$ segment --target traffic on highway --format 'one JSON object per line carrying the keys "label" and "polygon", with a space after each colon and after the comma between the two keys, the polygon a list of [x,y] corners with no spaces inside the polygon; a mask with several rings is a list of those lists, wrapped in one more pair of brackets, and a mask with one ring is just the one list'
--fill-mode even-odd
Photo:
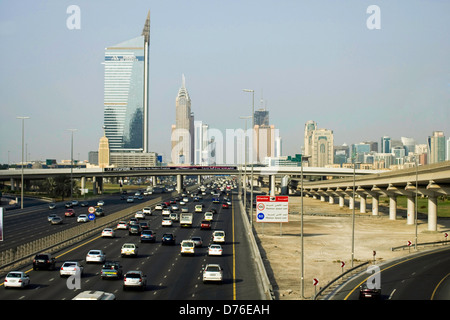
{"label": "traffic on highway", "polygon": [[[213,184],[187,192],[150,207],[145,204],[153,196],[145,196],[133,204],[142,203],[142,209],[130,213],[128,218],[105,228],[96,235],[59,252],[42,252],[33,259],[33,264],[19,269],[14,275],[27,276],[26,280],[2,275],[2,285],[6,290],[0,290],[0,300],[51,300],[92,299],[143,300],[159,299],[164,300],[206,299],[210,300],[263,299],[254,267],[249,261],[250,249],[242,226],[239,203],[232,188],[221,190],[219,184]],[[10,242],[20,243],[35,239],[60,228],[82,223],[94,224],[96,219],[90,221],[88,207],[101,207],[105,216],[129,205],[124,197],[116,196],[105,198],[103,204],[91,203],[82,208],[80,204],[67,208],[58,203],[55,209],[43,207],[15,217],[22,222],[29,221],[28,232],[20,233],[21,228],[14,229],[12,222],[10,232],[19,233]],[[49,214],[60,216],[64,223],[53,225]],[[76,212],[69,216],[61,216],[71,208]],[[221,198],[219,202],[213,203],[213,199]],[[5,246],[12,245],[5,242]]]}

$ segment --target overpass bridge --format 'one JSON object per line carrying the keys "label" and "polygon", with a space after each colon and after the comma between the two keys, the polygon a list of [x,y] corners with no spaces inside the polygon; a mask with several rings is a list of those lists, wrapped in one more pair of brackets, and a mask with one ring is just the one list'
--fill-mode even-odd
{"label": "overpass bridge", "polygon": [[450,194],[450,161],[434,164],[426,165],[408,169],[390,171],[362,176],[348,177],[323,181],[308,181],[303,184],[303,192],[314,197],[319,197],[323,202],[327,196],[330,203],[334,203],[334,198],[339,198],[339,205],[344,207],[344,198],[348,196],[350,209],[354,209],[355,201],[353,197],[353,190],[355,190],[355,196],[360,196],[360,212],[366,213],[366,201],[367,197],[372,197],[372,215],[379,215],[379,196],[385,196],[389,197],[389,217],[392,221],[396,219],[397,202],[397,197],[401,195],[406,196],[407,200],[407,224],[414,224],[416,216],[415,207],[415,195],[427,197],[428,201],[428,231],[437,231],[437,198],[440,196],[446,196]]}

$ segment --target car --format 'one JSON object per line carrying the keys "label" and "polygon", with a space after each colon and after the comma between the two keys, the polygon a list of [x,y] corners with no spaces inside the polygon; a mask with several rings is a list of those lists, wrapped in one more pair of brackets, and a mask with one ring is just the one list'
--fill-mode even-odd
{"label": "car", "polygon": [[164,245],[174,245],[175,243],[175,236],[171,233],[166,233],[162,235],[161,244]]}
{"label": "car", "polygon": [[48,222],[52,222],[51,221],[53,218],[59,216],[56,214],[50,214],[47,218]]}
{"label": "car", "polygon": [[79,202],[76,200],[72,200],[72,206],[78,206]]}
{"label": "car", "polygon": [[101,236],[104,237],[110,237],[114,238],[115,237],[115,233],[113,228],[104,228],[102,231]]}
{"label": "car", "polygon": [[95,215],[98,216],[104,216],[104,211],[102,207],[100,206],[96,206],[95,209]]}
{"label": "car", "polygon": [[115,295],[112,293],[96,290],[88,290],[80,293],[75,296],[72,300],[116,300]]}
{"label": "car", "polygon": [[193,255],[195,254],[195,245],[194,241],[190,240],[183,240],[180,245],[181,247],[180,255],[184,255],[186,254]]}
{"label": "car", "polygon": [[187,197],[183,197],[182,201],[186,203],[190,202],[189,201],[189,198]]}
{"label": "car", "polygon": [[221,230],[218,230],[213,232],[212,239],[213,242],[225,242],[225,232]]}
{"label": "car", "polygon": [[155,205],[155,210],[163,210],[164,208],[163,204],[159,204]]}
{"label": "car", "polygon": [[72,206],[72,202],[66,202],[65,205],[66,208],[71,208]]}
{"label": "car", "polygon": [[179,221],[179,217],[178,213],[171,213],[169,216],[172,221]]}
{"label": "car", "polygon": [[105,204],[104,200],[101,200],[97,201],[97,206],[104,206]]}
{"label": "car", "polygon": [[52,225],[56,225],[61,224],[63,223],[63,219],[61,218],[62,217],[56,216],[52,218],[50,222]]}
{"label": "car", "polygon": [[208,255],[222,255],[223,251],[223,250],[220,244],[210,244],[210,246],[208,248]]}
{"label": "car", "polygon": [[182,206],[186,205],[186,202],[182,200],[178,203]]}
{"label": "car", "polygon": [[142,271],[136,270],[134,271],[129,271],[124,275],[123,290],[125,290],[129,288],[140,288],[141,290],[145,290],[147,283],[147,278]]}
{"label": "car", "polygon": [[134,202],[134,198],[131,196],[130,195],[127,199],[127,203],[133,203]]}
{"label": "car", "polygon": [[105,261],[106,257],[105,253],[101,250],[100,250],[94,249],[96,250],[90,250],[86,255],[86,259],[85,257],[86,263],[90,263],[92,262],[96,263],[100,262],[102,263]]}
{"label": "car", "polygon": [[152,215],[152,212],[150,207],[144,207],[142,210],[142,212],[146,215]]}
{"label": "car", "polygon": [[80,204],[81,207],[85,207],[88,206],[88,202],[86,201],[82,201]]}
{"label": "car", "polygon": [[65,213],[65,217],[75,217],[75,213],[74,209],[68,208],[70,209],[66,209]]}
{"label": "car", "polygon": [[128,229],[129,233],[129,235],[140,235],[141,231],[141,228],[139,224],[131,224],[133,225],[129,225]]}
{"label": "car", "polygon": [[202,230],[211,229],[211,221],[209,220],[202,220],[201,224],[201,228]]}
{"label": "car", "polygon": [[126,221],[119,221],[117,224],[116,228],[118,229],[122,229],[126,230],[128,229],[128,225]]}
{"label": "car", "polygon": [[55,258],[49,253],[40,253],[36,255],[35,256],[33,260],[33,270],[44,269],[50,270],[54,270],[55,268]]}
{"label": "car", "polygon": [[105,279],[114,278],[119,279],[123,276],[123,272],[122,267],[119,262],[115,261],[105,261],[102,267],[101,272],[101,279]]}
{"label": "car", "polygon": [[164,208],[162,211],[162,215],[165,216],[169,216],[171,212],[172,211],[168,208]]}
{"label": "car", "polygon": [[75,261],[68,261],[64,262],[60,269],[60,275],[61,277],[74,275],[78,274],[82,275],[83,273],[83,267],[79,262]]}
{"label": "car", "polygon": [[222,206],[222,208],[227,209],[229,208],[229,205],[227,203],[223,203]]}
{"label": "car", "polygon": [[135,218],[138,219],[145,219],[145,215],[143,211],[137,211],[135,214]]}
{"label": "car", "polygon": [[138,225],[139,223],[139,221],[135,218],[130,218],[128,222],[128,226],[134,225]]}
{"label": "car", "polygon": [[194,211],[197,212],[202,212],[203,208],[203,206],[201,205],[195,205],[195,207]]}
{"label": "car", "polygon": [[77,218],[77,222],[87,222],[89,221],[88,216],[89,215],[84,214],[80,214]]}
{"label": "car", "polygon": [[181,210],[181,213],[188,213],[189,212],[189,208],[185,207],[184,206]]}
{"label": "car", "polygon": [[218,264],[208,264],[203,268],[202,273],[202,279],[204,283],[211,281],[222,282],[223,280],[223,271],[222,267]]}
{"label": "car", "polygon": [[132,256],[136,257],[138,254],[138,247],[136,244],[132,243],[124,243],[122,246],[121,251],[121,255],[122,257],[127,256]]}
{"label": "car", "polygon": [[202,247],[203,241],[202,243],[202,238],[198,236],[194,236],[190,238],[192,239],[191,240],[194,242],[196,248],[197,247]]}
{"label": "car", "polygon": [[209,221],[213,220],[213,213],[211,212],[206,212],[204,215],[204,220],[211,220]]}
{"label": "car", "polygon": [[150,226],[148,222],[144,221],[142,222],[140,222],[139,225],[141,228],[141,233],[144,230],[146,230],[150,228]]}
{"label": "car", "polygon": [[381,299],[381,289],[379,288],[369,288],[367,285],[367,283],[364,283],[364,284],[360,286],[360,290],[359,297],[360,300],[367,299],[372,299],[377,300]]}
{"label": "car", "polygon": [[174,211],[178,211],[179,210],[179,206],[176,204],[172,204],[171,206],[171,210]]}
{"label": "car", "polygon": [[146,229],[147,230],[142,230],[140,237],[140,242],[156,242],[156,235],[152,230]]}
{"label": "car", "polygon": [[172,226],[173,224],[173,222],[171,218],[169,217],[164,217],[163,216],[161,225],[164,226]]}
{"label": "car", "polygon": [[56,208],[56,204],[54,203],[49,203],[49,209],[51,210]]}
{"label": "car", "polygon": [[25,272],[19,271],[9,271],[5,277],[4,282],[3,284],[5,289],[8,288],[24,288],[30,285],[30,278]]}

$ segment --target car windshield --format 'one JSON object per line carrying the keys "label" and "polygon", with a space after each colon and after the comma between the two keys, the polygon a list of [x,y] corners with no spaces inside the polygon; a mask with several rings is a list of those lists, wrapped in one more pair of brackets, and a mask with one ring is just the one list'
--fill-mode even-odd
{"label": "car windshield", "polygon": [[224,236],[224,233],[220,232],[216,232],[215,235],[216,236]]}
{"label": "car windshield", "polygon": [[21,276],[21,274],[20,273],[10,272],[12,273],[8,273],[7,276],[9,278],[20,278]]}
{"label": "car windshield", "polygon": [[67,267],[76,266],[76,263],[74,262],[65,262],[64,265],[64,267]]}
{"label": "car windshield", "polygon": [[194,246],[193,242],[183,242],[182,245],[184,247],[190,247]]}
{"label": "car windshield", "polygon": [[221,269],[217,266],[207,266],[206,271],[213,272],[219,272],[220,270]]}
{"label": "car windshield", "polygon": [[134,245],[128,244],[130,245],[125,245],[127,244],[123,245],[123,248],[134,248]]}
{"label": "car windshield", "polygon": [[125,276],[128,278],[139,278],[141,277],[140,274],[136,273],[130,273]]}

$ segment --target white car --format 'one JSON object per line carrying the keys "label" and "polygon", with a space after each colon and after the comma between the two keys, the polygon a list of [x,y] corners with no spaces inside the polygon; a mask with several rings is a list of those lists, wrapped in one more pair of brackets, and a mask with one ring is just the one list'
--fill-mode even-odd
{"label": "white car", "polygon": [[178,213],[171,213],[170,215],[170,219],[173,221],[179,221],[179,217]]}
{"label": "white car", "polygon": [[202,212],[203,208],[203,206],[201,205],[196,205],[195,208],[195,212]]}
{"label": "white car", "polygon": [[113,237],[111,238],[115,237],[115,233],[113,228],[104,228],[102,231],[102,232],[101,236],[104,237]]}
{"label": "white car", "polygon": [[150,207],[144,207],[142,211],[145,215],[152,215],[152,212]]}
{"label": "white car", "polygon": [[222,282],[223,280],[223,270],[219,264],[207,264],[203,270],[202,279],[203,277],[203,282],[212,281]]}
{"label": "white car", "polygon": [[169,217],[166,217],[162,218],[162,226],[172,226],[173,224],[173,222],[171,218]]}
{"label": "white car", "polygon": [[123,278],[124,280],[123,286],[123,290],[125,290],[130,287],[139,288],[142,290],[145,290],[147,284],[147,280],[146,275],[144,275],[142,271],[136,271],[129,271],[125,274]]}
{"label": "white car", "polygon": [[135,256],[135,258],[138,254],[138,247],[136,244],[132,243],[124,243],[121,249],[121,255],[122,257],[127,256]]}
{"label": "white car", "polygon": [[145,219],[145,215],[143,211],[137,211],[135,214],[135,218],[138,219]]}
{"label": "white car", "polygon": [[225,242],[225,232],[221,230],[218,230],[213,232],[212,241],[215,242]]}
{"label": "white car", "polygon": [[30,278],[25,272],[19,271],[10,271],[6,276],[3,284],[5,289],[6,288],[14,287],[17,288],[23,288],[27,287],[30,283]]}
{"label": "white car", "polygon": [[65,276],[69,276],[74,275],[78,273],[78,274],[82,275],[83,273],[84,268],[83,267],[79,262],[73,261],[66,261],[68,262],[64,262],[60,269],[60,275],[61,277]]}
{"label": "white car", "polygon": [[162,215],[165,216],[169,216],[171,212],[171,210],[167,208],[166,208],[162,210]]}
{"label": "white car", "polygon": [[93,263],[98,263],[98,262],[102,263],[105,261],[106,257],[102,250],[91,250],[87,253],[86,258],[86,263],[95,262]]}
{"label": "white car", "polygon": [[213,213],[211,212],[206,212],[204,215],[204,220],[209,220],[209,221],[213,220]]}
{"label": "white car", "polygon": [[211,244],[208,249],[208,255],[220,255],[220,257],[223,253],[223,250],[220,244]]}
{"label": "white car", "polygon": [[155,206],[155,210],[163,210],[164,207],[163,204],[158,204]]}
{"label": "white car", "polygon": [[105,202],[103,200],[99,200],[97,203],[97,206],[101,206],[105,205]]}
{"label": "white car", "polygon": [[88,222],[89,220],[87,215],[85,214],[80,214],[77,218],[77,222]]}
{"label": "white car", "polygon": [[119,221],[117,225],[117,229],[121,229],[126,230],[128,229],[128,226],[126,221]]}
{"label": "white car", "polygon": [[178,211],[179,210],[179,206],[177,204],[173,204],[172,206],[171,204],[171,210],[174,211]]}
{"label": "white car", "polygon": [[134,202],[134,198],[131,196],[130,195],[127,199],[127,203],[133,203]]}
{"label": "white car", "polygon": [[190,210],[186,207],[183,207],[181,210],[182,213],[188,213],[189,211]]}
{"label": "white car", "polygon": [[193,255],[195,252],[195,244],[193,241],[189,240],[183,240],[181,243],[181,255],[188,254]]}

